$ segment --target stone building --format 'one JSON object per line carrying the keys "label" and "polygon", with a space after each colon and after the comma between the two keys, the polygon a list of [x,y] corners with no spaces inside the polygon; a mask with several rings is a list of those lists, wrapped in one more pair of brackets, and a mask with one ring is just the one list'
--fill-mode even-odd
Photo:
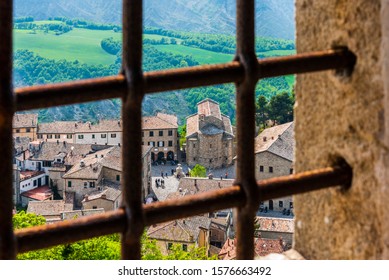
{"label": "stone building", "polygon": [[13,120],[13,135],[15,138],[18,137],[29,137],[31,142],[32,141],[36,140],[37,127],[38,123],[38,115],[36,114],[15,114]]}
{"label": "stone building", "polygon": [[[288,175],[293,173],[293,162],[294,142],[293,121],[285,124],[279,125],[266,129],[255,138],[255,169],[256,179],[260,180],[283,176]],[[262,207],[270,210],[281,211],[285,209],[291,211],[293,207],[292,196],[281,198],[263,202]]]}
{"label": "stone building", "polygon": [[233,147],[234,135],[229,117],[221,113],[220,108],[218,103],[210,99],[205,99],[197,104],[198,109],[198,113],[187,117],[186,156],[188,165],[191,166],[198,164],[202,165],[208,168],[215,168],[224,167],[232,164],[233,156]]}
{"label": "stone building", "polygon": [[80,144],[112,145],[120,145],[122,141],[122,127],[121,120],[101,120],[94,124],[90,122],[59,121],[47,123],[40,123],[38,126],[37,137],[40,141],[53,142],[64,142]]}
{"label": "stone building", "polygon": [[179,244],[185,252],[188,250],[189,246],[200,247],[205,247],[207,253],[209,252],[210,240],[210,229],[211,219],[205,216],[195,216],[184,219],[172,221],[152,226],[148,228],[147,233],[148,237],[155,240],[158,247],[165,256],[174,244]]}
{"label": "stone building", "polygon": [[142,145],[150,146],[153,147],[151,153],[151,161],[166,161],[178,160],[179,147],[178,126],[178,121],[176,116],[160,113],[155,116],[142,117]]}
{"label": "stone building", "polygon": [[68,143],[75,143],[74,131],[77,123],[69,121],[54,121],[56,122],[43,123],[39,123],[37,130],[37,134],[36,138],[40,141],[51,142],[58,142],[56,141],[62,142],[66,141]]}
{"label": "stone building", "polygon": [[[122,168],[121,147],[116,146],[110,148],[98,151],[92,154],[87,155],[79,160],[77,163],[62,176],[63,182],[63,188],[65,193],[74,193],[76,207],[81,208],[84,204],[84,208],[94,207],[99,208],[104,208],[106,211],[116,209],[120,206],[121,200],[121,193],[120,189],[122,182]],[[142,199],[144,200],[150,191],[151,174],[150,169],[150,147],[147,146],[142,148],[142,166],[143,170],[142,179]],[[89,201],[94,201],[93,203]]]}

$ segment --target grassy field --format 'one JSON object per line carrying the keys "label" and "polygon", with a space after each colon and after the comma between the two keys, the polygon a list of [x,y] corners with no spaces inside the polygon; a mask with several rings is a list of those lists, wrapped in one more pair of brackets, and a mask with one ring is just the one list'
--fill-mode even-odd
{"label": "grassy field", "polygon": [[[120,32],[116,32],[109,30],[93,30],[87,29],[75,28],[67,33],[57,36],[53,32],[45,33],[41,30],[37,30],[35,35],[31,30],[14,30],[14,49],[26,49],[38,54],[43,57],[57,60],[64,59],[71,61],[77,60],[82,63],[110,65],[115,61],[116,57],[105,52],[100,46],[101,40],[105,38],[112,37],[117,40],[121,39],[122,35]],[[190,55],[201,64],[212,64],[229,62],[233,59],[233,55],[214,52],[196,48],[185,46],[179,44],[177,45],[152,45],[158,50],[164,52],[170,52],[174,54],[186,55]],[[295,54],[295,50],[277,50],[273,51],[258,53],[266,57]],[[159,40],[165,36],[150,34],[145,34],[144,38]],[[37,21],[33,23],[38,25],[48,23],[62,23],[54,21]],[[176,39],[179,43],[181,39]]]}
{"label": "grassy field", "polygon": [[43,31],[37,31],[37,34],[30,34],[31,31],[25,30],[14,30],[14,49],[27,49],[42,56],[42,57],[59,60],[64,59],[72,61],[77,60],[84,63],[93,64],[112,64],[116,57],[107,53],[100,47],[101,40],[110,37],[117,39],[121,39],[121,33],[116,33],[112,31],[93,30],[81,29],[75,28],[75,29],[67,33],[57,36],[51,33],[47,34],[43,33]]}
{"label": "grassy field", "polygon": [[212,64],[229,62],[233,59],[233,55],[213,52],[196,48],[180,45],[154,45],[154,47],[160,51],[165,52],[170,52],[174,54],[187,55],[191,55],[197,61],[201,64]]}

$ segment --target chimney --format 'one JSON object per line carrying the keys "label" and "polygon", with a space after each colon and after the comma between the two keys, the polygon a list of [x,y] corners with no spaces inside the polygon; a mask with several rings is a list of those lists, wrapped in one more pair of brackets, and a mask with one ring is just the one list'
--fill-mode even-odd
{"label": "chimney", "polygon": [[194,186],[198,187],[197,186],[197,179],[194,179]]}
{"label": "chimney", "polygon": [[121,124],[120,119],[118,122],[118,125],[120,128]]}
{"label": "chimney", "polygon": [[102,194],[101,197],[102,199],[106,199],[107,198],[106,194]]}
{"label": "chimney", "polygon": [[263,137],[263,141],[266,142],[267,141],[267,137]]}
{"label": "chimney", "polygon": [[80,167],[85,167],[85,164],[83,160],[81,160],[80,163]]}
{"label": "chimney", "polygon": [[219,181],[218,183],[218,187],[221,188],[221,185]]}
{"label": "chimney", "polygon": [[86,194],[84,198],[85,198],[85,201],[89,201],[89,196]]}

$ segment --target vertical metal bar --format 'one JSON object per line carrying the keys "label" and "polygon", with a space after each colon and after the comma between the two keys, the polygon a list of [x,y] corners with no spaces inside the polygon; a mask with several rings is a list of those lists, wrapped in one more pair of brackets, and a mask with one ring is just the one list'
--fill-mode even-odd
{"label": "vertical metal bar", "polygon": [[13,259],[16,257],[15,242],[12,225],[13,193],[12,174],[13,174],[12,165],[12,122],[14,109],[13,105],[12,84],[12,16],[13,12],[11,0],[0,1],[0,36],[1,40],[0,47],[0,66],[1,64],[0,76],[0,153],[2,157],[0,164],[1,187],[0,206],[0,259]]}
{"label": "vertical metal bar", "polygon": [[254,255],[254,220],[256,209],[259,204],[259,194],[256,186],[254,168],[255,168],[254,147],[255,125],[255,86],[257,82],[257,78],[258,64],[255,53],[254,6],[254,0],[237,0],[237,51],[236,60],[238,60],[243,64],[245,71],[245,75],[244,80],[236,85],[237,89],[237,141],[238,145],[237,154],[237,175],[236,182],[243,188],[247,202],[245,206],[237,209],[237,213],[236,217],[237,223],[237,259],[253,259]]}
{"label": "vertical metal bar", "polygon": [[122,151],[123,161],[123,202],[127,215],[127,230],[122,236],[122,259],[140,259],[141,255],[141,247],[140,240],[144,227],[144,214],[142,208],[142,183],[141,176],[142,172],[141,155],[142,151],[141,146],[141,108],[143,96],[142,51],[142,0],[123,0],[123,70],[127,80],[128,87],[123,98],[122,117],[123,115],[123,147]]}

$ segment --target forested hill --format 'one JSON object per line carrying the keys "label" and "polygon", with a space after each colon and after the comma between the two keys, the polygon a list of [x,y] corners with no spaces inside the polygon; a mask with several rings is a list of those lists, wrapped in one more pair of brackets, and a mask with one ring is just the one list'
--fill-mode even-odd
{"label": "forested hill", "polygon": [[[157,27],[164,29],[184,31],[193,31],[205,33],[216,33],[235,34],[235,26],[236,0],[144,0],[144,8],[145,26]],[[71,18],[78,18],[103,23],[114,23],[119,24],[121,20],[121,12],[122,0],[85,0],[81,1],[77,0],[15,0],[15,17],[33,16],[36,20],[59,16]],[[294,23],[294,0],[256,0],[256,35],[260,36],[289,39],[293,39],[295,34]]]}

